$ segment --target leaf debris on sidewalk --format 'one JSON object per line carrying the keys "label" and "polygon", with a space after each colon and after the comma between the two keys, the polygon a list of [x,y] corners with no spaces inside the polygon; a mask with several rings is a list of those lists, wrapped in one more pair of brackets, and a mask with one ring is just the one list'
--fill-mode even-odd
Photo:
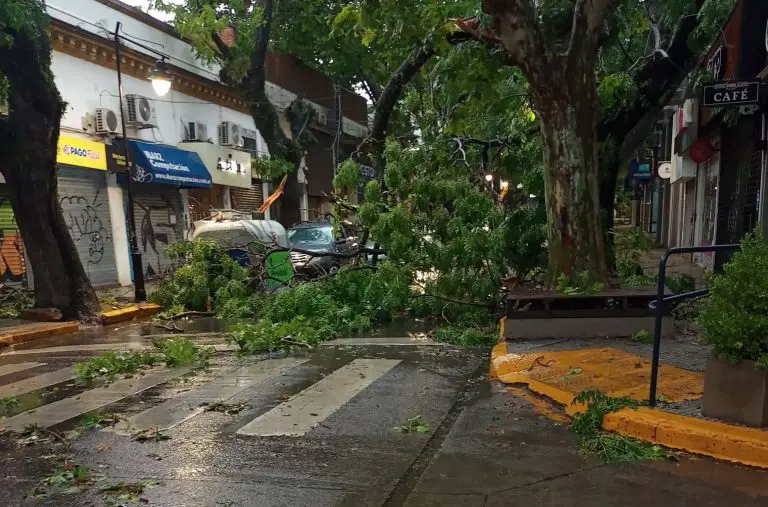
{"label": "leaf debris on sidewalk", "polygon": [[238,414],[247,408],[248,408],[249,404],[245,402],[234,404],[228,404],[221,402],[217,402],[212,404],[204,403],[200,406],[204,407],[205,412],[216,412],[223,413],[227,415],[234,415]]}
{"label": "leaf debris on sidewalk", "polygon": [[172,437],[166,435],[161,432],[159,428],[155,427],[153,427],[134,433],[130,440],[142,443],[149,442],[158,442],[168,440]]}
{"label": "leaf debris on sidewalk", "polygon": [[158,483],[151,481],[146,481],[142,482],[134,482],[132,483],[120,482],[101,488],[100,491],[103,495],[105,500],[114,504],[114,501],[127,502],[137,502],[141,501],[141,496],[145,490],[158,486]]}
{"label": "leaf debris on sidewalk", "polygon": [[404,425],[395,426],[393,430],[405,433],[426,433],[430,431],[429,425],[423,420],[421,415],[418,415],[408,419]]}

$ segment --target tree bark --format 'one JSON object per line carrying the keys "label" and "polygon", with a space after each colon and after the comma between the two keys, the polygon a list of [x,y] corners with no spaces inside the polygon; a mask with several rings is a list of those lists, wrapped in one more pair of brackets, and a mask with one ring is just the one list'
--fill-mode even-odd
{"label": "tree bark", "polygon": [[245,97],[249,103],[249,109],[255,124],[265,141],[272,157],[281,158],[291,163],[295,169],[289,172],[279,207],[279,222],[288,229],[300,220],[301,192],[298,175],[302,154],[296,139],[292,139],[287,136],[280,125],[279,113],[266,95],[266,57],[269,46],[274,10],[274,0],[263,0],[261,7],[263,11],[263,22],[258,32],[256,46],[251,58],[251,65],[243,84],[239,86],[244,92]]}
{"label": "tree bark", "polygon": [[377,99],[374,112],[374,117],[369,136],[360,144],[359,152],[367,145],[370,162],[378,175],[383,176],[384,168],[383,156],[386,138],[389,131],[389,121],[405,87],[424,66],[436,52],[431,43],[425,43],[414,48],[408,56],[391,76],[385,88]]}
{"label": "tree bark", "polygon": [[561,65],[553,55],[553,64],[534,72],[529,76],[534,103],[542,132],[544,149],[544,177],[547,214],[548,248],[549,257],[548,270],[551,282],[562,273],[571,279],[586,271],[595,280],[607,280],[608,276],[598,195],[598,175],[599,163],[597,149],[598,144],[595,126],[598,113],[597,96],[593,70],[587,65]]}
{"label": "tree bark", "polygon": [[7,78],[9,86],[8,101],[10,115],[0,120],[0,169],[6,180],[11,204],[33,272],[36,306],[43,308],[58,308],[66,319],[76,319],[88,324],[101,321],[99,302],[80,260],[74,243],[67,229],[58,200],[56,158],[60,119],[64,110],[64,104],[56,87],[50,69],[50,47],[41,14],[39,26],[28,20],[20,30],[6,29],[5,34],[11,36],[11,46],[0,46],[0,73]]}
{"label": "tree bark", "polygon": [[539,25],[536,4],[533,0],[482,0],[482,11],[492,17],[493,26],[507,52],[509,64],[518,66],[527,76],[544,143],[544,174],[549,256],[548,269],[550,283],[562,274],[571,279],[586,272],[596,281],[609,281],[599,203],[597,119],[599,115],[594,67],[603,23],[615,0],[577,0],[574,4],[574,16],[571,36],[565,52],[545,36]]}

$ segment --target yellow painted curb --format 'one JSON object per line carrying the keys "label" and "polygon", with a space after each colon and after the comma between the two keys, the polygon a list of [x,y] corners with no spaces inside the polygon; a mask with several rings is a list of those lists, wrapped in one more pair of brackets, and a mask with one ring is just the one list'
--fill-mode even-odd
{"label": "yellow painted curb", "polygon": [[626,409],[605,416],[603,424],[605,430],[610,431],[667,447],[705,455],[720,459],[757,467],[768,468],[768,431],[743,427],[668,413],[648,408]]}
{"label": "yellow painted curb", "polygon": [[[719,459],[762,468],[768,468],[768,431],[749,428],[694,418],[643,407],[635,409],[628,408],[605,416],[602,429],[666,447],[708,456]],[[533,392],[564,406],[567,415],[572,416],[587,409],[583,404],[573,404],[574,394],[532,378],[528,375],[510,371],[509,365],[518,359],[520,355],[507,353],[506,343],[499,343],[492,349],[490,365],[491,376],[506,384],[524,384]]]}
{"label": "yellow painted curb", "polygon": [[0,330],[0,348],[11,345],[24,343],[51,336],[74,333],[80,328],[78,322],[56,322],[54,323],[35,323],[12,327]]}
{"label": "yellow painted curb", "polygon": [[106,325],[133,320],[133,319],[152,315],[159,313],[162,309],[162,307],[156,304],[146,303],[132,306],[116,310],[109,311],[103,313],[104,321]]}

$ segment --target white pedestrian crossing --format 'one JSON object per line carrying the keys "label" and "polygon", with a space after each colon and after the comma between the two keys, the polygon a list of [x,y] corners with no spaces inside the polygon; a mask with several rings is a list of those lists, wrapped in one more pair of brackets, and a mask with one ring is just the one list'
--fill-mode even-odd
{"label": "white pedestrian crossing", "polygon": [[210,382],[200,388],[185,392],[152,408],[135,415],[120,423],[112,430],[120,434],[131,434],[154,427],[163,430],[168,430],[204,412],[205,408],[203,404],[223,403],[244,391],[257,385],[285,374],[293,368],[306,362],[306,360],[290,358],[267,360],[251,365],[241,367]]}
{"label": "white pedestrian crossing", "polygon": [[399,364],[401,360],[381,359],[356,359],[290,399],[255,419],[238,430],[236,434],[248,436],[303,436],[343,406],[358,394]]}
{"label": "white pedestrian crossing", "polygon": [[[400,359],[355,359],[278,405],[248,422],[237,430],[238,435],[263,437],[280,436],[302,437],[347,404],[352,399],[400,364]],[[298,375],[300,379],[304,374],[291,372],[296,368],[309,362],[307,358],[280,358],[265,360],[220,371],[217,377],[203,385],[181,393],[153,407],[131,416],[114,427],[103,430],[123,435],[130,435],[153,428],[163,431],[175,428],[205,412],[205,406],[234,400],[247,401],[252,396],[259,397],[263,384],[268,393],[274,384],[285,385],[279,378],[286,375]],[[82,417],[86,413],[99,410],[119,401],[165,383],[191,371],[192,367],[178,368],[156,367],[139,376],[120,379],[104,387],[88,389],[77,394],[4,419],[0,424],[4,430],[19,431],[30,425],[49,427]],[[73,379],[72,367],[67,367],[6,385],[0,387],[0,397],[17,396]],[[39,367],[45,364],[28,362],[0,367],[0,374]]]}
{"label": "white pedestrian crossing", "polygon": [[151,370],[140,376],[119,380],[105,387],[88,390],[78,395],[67,398],[42,406],[35,410],[28,411],[6,419],[1,423],[8,431],[20,431],[30,425],[37,425],[43,427],[50,427],[118,401],[129,396],[134,395],[180,376],[190,371],[191,367],[171,369],[162,367]]}
{"label": "white pedestrian crossing", "polygon": [[45,365],[47,363],[29,362],[23,363],[18,363],[0,366],[0,376],[8,375],[19,372]]}
{"label": "white pedestrian crossing", "polygon": [[26,379],[0,386],[0,398],[5,397],[16,397],[42,388],[49,387],[53,385],[71,380],[75,378],[72,367],[69,367],[49,372]]}

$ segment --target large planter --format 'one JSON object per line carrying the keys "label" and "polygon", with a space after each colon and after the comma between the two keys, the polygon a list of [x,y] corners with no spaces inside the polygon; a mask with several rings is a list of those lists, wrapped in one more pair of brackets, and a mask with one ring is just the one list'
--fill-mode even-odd
{"label": "large planter", "polygon": [[736,365],[731,364],[724,360],[714,357],[710,357],[707,362],[705,374],[705,382],[703,400],[703,414],[708,417],[760,427],[768,425],[768,373],[757,369],[754,361],[745,360]]}

